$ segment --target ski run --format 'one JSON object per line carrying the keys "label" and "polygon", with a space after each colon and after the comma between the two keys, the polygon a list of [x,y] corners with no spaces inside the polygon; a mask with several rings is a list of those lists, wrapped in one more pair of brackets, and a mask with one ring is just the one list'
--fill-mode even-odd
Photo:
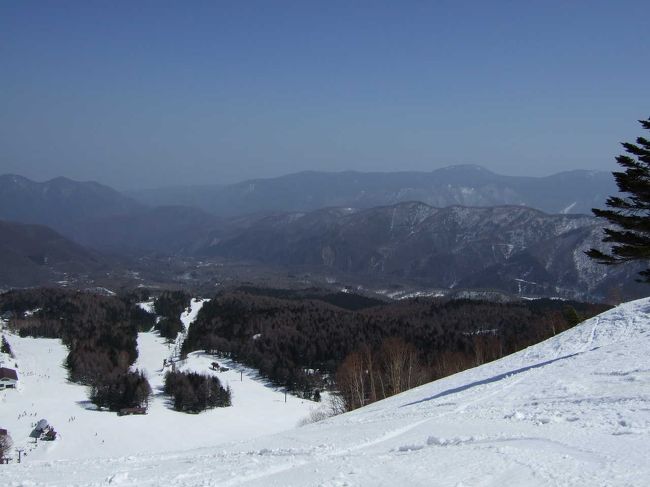
{"label": "ski run", "polygon": [[[28,452],[22,463],[0,466],[0,485],[5,486],[250,486],[545,486],[650,486],[650,298],[623,304],[549,340],[502,359],[417,388],[349,413],[304,426],[297,426],[318,404],[285,395],[257,378],[253,371],[224,360],[226,371],[217,373],[221,381],[233,390],[233,406],[190,415],[172,411],[158,391],[162,383],[162,362],[178,352],[152,332],[139,334],[139,357],[135,367],[145,370],[155,393],[147,415],[119,417],[113,413],[92,411],[87,401],[85,388],[68,382],[62,362],[67,352],[58,340],[20,338],[8,334],[19,367],[20,389],[0,391],[0,427],[10,430],[16,444]],[[31,424],[45,417],[61,435],[54,442],[31,445],[27,439]],[[207,372],[214,357],[195,352],[179,367]],[[203,301],[194,300],[182,320],[188,327]]]}

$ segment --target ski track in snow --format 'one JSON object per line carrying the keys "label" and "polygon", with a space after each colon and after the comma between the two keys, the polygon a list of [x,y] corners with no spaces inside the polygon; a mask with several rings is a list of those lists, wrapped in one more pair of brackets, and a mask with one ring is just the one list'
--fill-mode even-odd
{"label": "ski track in snow", "polygon": [[435,485],[456,487],[517,485],[536,486],[650,486],[650,298],[620,306],[547,341],[500,360],[448,377],[352,412],[314,424],[272,435],[198,448],[178,448],[179,452],[161,453],[155,452],[99,459],[69,459],[8,466],[0,471],[0,484],[5,485],[154,486],[356,486]]}
{"label": "ski track in snow", "polygon": [[[19,386],[17,390],[0,391],[0,427],[9,430],[16,448],[25,448],[22,466],[63,464],[75,457],[84,471],[95,466],[115,465],[137,454],[158,454],[181,449],[193,449],[236,440],[244,440],[293,428],[318,404],[288,395],[286,404],[284,393],[260,380],[253,371],[235,362],[199,352],[189,354],[186,360],[179,360],[180,341],[170,345],[154,331],[138,334],[138,358],[132,367],[145,371],[154,392],[147,415],[118,417],[115,413],[92,411],[85,387],[67,382],[67,372],[63,364],[68,351],[59,340],[23,338],[13,335],[7,335],[16,356],[14,361],[0,354],[6,366],[18,363]],[[163,360],[173,359],[179,370],[191,370],[216,374],[222,383],[233,391],[233,407],[216,408],[197,415],[174,412],[169,406],[168,399],[162,392],[164,377]],[[29,437],[33,423],[45,417],[59,433],[59,439],[53,442],[39,442],[36,446]],[[206,300],[192,300],[190,308],[180,316],[186,333]],[[116,476],[111,466],[106,476],[112,484],[128,484],[137,473]],[[231,370],[219,373],[210,371],[210,364],[216,360]],[[6,485],[4,475],[7,471],[0,467],[0,486],[15,484],[16,480]]]}

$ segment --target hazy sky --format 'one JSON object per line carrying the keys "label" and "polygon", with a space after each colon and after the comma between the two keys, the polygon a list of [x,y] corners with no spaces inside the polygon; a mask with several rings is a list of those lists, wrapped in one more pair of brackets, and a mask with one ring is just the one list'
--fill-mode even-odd
{"label": "hazy sky", "polygon": [[650,117],[649,8],[647,1],[352,1],[174,1],[23,1],[0,1],[0,173],[17,173],[39,181],[62,175],[81,180],[96,180],[122,189],[183,184],[220,183],[305,170],[428,170],[459,163],[479,164],[501,173],[543,175],[574,168],[617,169],[612,157],[621,152],[618,143],[642,135],[637,119]]}

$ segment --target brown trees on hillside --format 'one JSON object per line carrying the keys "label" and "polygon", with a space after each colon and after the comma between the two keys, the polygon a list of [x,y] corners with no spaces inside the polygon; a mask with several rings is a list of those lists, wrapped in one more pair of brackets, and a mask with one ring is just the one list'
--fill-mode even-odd
{"label": "brown trees on hillside", "polygon": [[430,379],[431,375],[430,370],[421,364],[417,349],[411,344],[398,337],[389,337],[382,342],[378,351],[374,352],[367,346],[348,354],[338,369],[336,375],[336,383],[344,403],[346,410],[353,410],[376,401],[402,392],[421,384]]}
{"label": "brown trees on hillside", "polygon": [[9,434],[0,434],[0,459],[3,459],[7,457],[13,445],[13,442]]}

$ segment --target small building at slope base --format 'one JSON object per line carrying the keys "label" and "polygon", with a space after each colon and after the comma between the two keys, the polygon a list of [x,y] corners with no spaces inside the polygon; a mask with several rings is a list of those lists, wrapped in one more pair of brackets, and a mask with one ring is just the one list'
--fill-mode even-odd
{"label": "small building at slope base", "polygon": [[18,377],[17,372],[13,369],[6,368],[4,367],[0,367],[0,389],[15,388],[18,381]]}

